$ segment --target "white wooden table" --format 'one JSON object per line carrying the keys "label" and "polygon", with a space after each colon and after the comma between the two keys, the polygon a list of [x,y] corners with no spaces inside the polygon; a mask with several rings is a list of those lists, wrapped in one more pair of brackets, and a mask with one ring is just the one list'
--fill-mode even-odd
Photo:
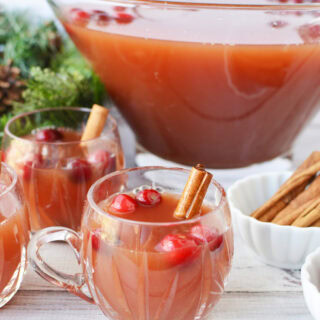
{"label": "white wooden table", "polygon": [[[215,310],[213,320],[227,320],[231,319],[244,320],[287,320],[312,320],[304,301],[300,280],[300,272],[277,269],[260,263],[243,244],[236,234],[235,239],[235,254],[233,267],[225,293]],[[106,319],[102,313],[96,306],[87,303],[69,293],[55,287],[42,280],[29,268],[20,290],[16,295],[0,312],[0,319],[11,320],[61,320]],[[320,114],[318,114],[299,139],[294,149],[294,162],[299,164],[312,150],[319,149],[320,123]],[[73,256],[64,245],[57,244],[54,251],[50,251],[50,258],[60,270],[72,272],[75,268]],[[48,254],[49,250],[45,249],[43,254]]]}

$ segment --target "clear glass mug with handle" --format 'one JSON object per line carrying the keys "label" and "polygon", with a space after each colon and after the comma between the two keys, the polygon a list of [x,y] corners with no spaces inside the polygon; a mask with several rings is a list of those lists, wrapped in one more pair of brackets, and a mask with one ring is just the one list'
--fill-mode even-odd
{"label": "clear glass mug with handle", "polygon": [[78,231],[80,228],[83,204],[90,186],[98,179],[109,173],[124,168],[124,162],[122,149],[116,121],[113,117],[109,115],[101,135],[97,138],[79,141],[86,125],[91,109],[70,107],[61,107],[36,110],[18,115],[10,120],[5,127],[2,149],[4,161],[14,168],[23,186],[25,198],[30,212],[30,222],[32,232],[51,226],[65,226]]}
{"label": "clear glass mug with handle", "polygon": [[[192,219],[167,222],[150,222],[126,219],[110,214],[104,210],[107,199],[119,193],[131,193],[138,188],[149,186],[170,194],[181,194],[189,175],[189,171],[177,168],[149,167],[142,167],[118,171],[101,178],[89,190],[80,233],[63,227],[53,227],[41,230],[32,239],[29,246],[29,259],[36,272],[51,283],[64,288],[86,300],[97,304],[106,316],[113,320],[144,319],[169,319],[182,320],[205,319],[219,300],[224,290],[224,285],[230,270],[233,254],[233,235],[229,208],[223,188],[214,180],[210,185],[204,201],[213,209],[204,215]],[[175,248],[171,253],[160,250],[158,245],[165,235],[178,235],[187,236],[192,228],[200,226],[216,232],[220,239],[219,244],[213,246],[210,241],[197,244],[196,253],[192,258],[187,260],[181,259],[188,252],[188,247]],[[56,241],[65,241],[71,246],[82,269],[82,274],[67,275],[56,270],[46,263],[40,254],[40,249],[44,245]],[[179,258],[172,263],[172,255]]]}
{"label": "clear glass mug with handle", "polygon": [[29,227],[28,214],[23,196],[22,187],[19,182],[17,175],[12,168],[2,162],[0,176],[0,307],[4,306],[15,294],[18,290],[22,281],[27,265],[27,246],[29,239]]}

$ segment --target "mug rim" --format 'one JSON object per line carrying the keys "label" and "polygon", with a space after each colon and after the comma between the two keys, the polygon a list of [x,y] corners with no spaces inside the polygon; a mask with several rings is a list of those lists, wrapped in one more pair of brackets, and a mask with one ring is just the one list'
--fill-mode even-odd
{"label": "mug rim", "polygon": [[[109,3],[113,3],[116,5],[122,5],[120,4],[129,5],[136,5],[159,6],[164,6],[179,8],[194,8],[217,9],[224,9],[255,10],[286,10],[309,9],[315,9],[320,8],[320,3],[315,2],[307,3],[268,3],[262,4],[257,1],[251,4],[244,4],[239,0],[235,3],[228,0],[224,1],[211,0],[207,2],[203,0],[199,1],[193,0],[188,1],[186,0],[167,0],[165,3],[161,0],[108,0]],[[57,7],[61,7],[64,2],[67,3],[68,1],[64,0],[60,1],[54,0],[47,0],[50,5]],[[97,0],[96,3],[105,3],[105,0]]]}
{"label": "mug rim", "polygon": [[56,107],[54,108],[44,108],[22,113],[15,116],[9,120],[5,126],[4,133],[12,139],[30,143],[30,142],[41,145],[69,146],[72,145],[85,144],[100,140],[103,137],[107,136],[113,132],[117,132],[118,128],[117,123],[114,117],[109,113],[104,128],[111,122],[111,127],[109,128],[98,137],[96,138],[80,141],[69,141],[43,142],[34,140],[30,140],[20,136],[18,136],[11,132],[9,126],[19,119],[25,118],[31,115],[36,114],[41,112],[60,111],[68,110],[81,112],[90,114],[91,110],[90,108],[80,107]]}
{"label": "mug rim", "polygon": [[117,216],[111,214],[101,209],[93,199],[93,194],[96,188],[103,182],[107,180],[116,176],[142,170],[155,171],[165,170],[170,171],[182,172],[186,174],[190,174],[190,170],[182,168],[176,167],[152,166],[144,166],[142,167],[137,167],[126,169],[119,170],[112,173],[106,175],[95,182],[90,188],[87,195],[88,206],[96,212],[104,216],[107,216],[112,219],[121,222],[129,224],[149,226],[170,226],[170,227],[178,225],[190,224],[195,223],[200,221],[209,215],[215,214],[218,211],[223,207],[228,204],[227,198],[225,190],[220,183],[213,178],[209,184],[212,185],[220,191],[221,197],[219,202],[214,209],[205,215],[196,217],[191,219],[186,219],[178,221],[170,222],[155,222],[139,221],[131,220]]}

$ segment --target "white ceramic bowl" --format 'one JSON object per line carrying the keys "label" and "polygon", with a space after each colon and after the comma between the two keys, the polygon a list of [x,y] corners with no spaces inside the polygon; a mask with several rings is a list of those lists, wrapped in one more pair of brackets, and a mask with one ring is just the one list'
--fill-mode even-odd
{"label": "white ceramic bowl", "polygon": [[271,223],[260,222],[249,215],[272,196],[277,191],[280,186],[291,174],[291,172],[283,172],[281,173],[267,173],[247,177],[236,182],[229,188],[228,193],[229,201],[234,224],[246,244],[259,258],[263,262],[277,267],[289,269],[299,269],[305,261],[306,256],[320,246],[320,228],[316,227],[308,228],[301,228],[289,226],[282,226]]}
{"label": "white ceramic bowl", "polygon": [[302,268],[301,273],[301,278],[305,300],[310,312],[315,320],[320,320],[320,247],[315,252],[311,253],[307,258],[305,263]]}

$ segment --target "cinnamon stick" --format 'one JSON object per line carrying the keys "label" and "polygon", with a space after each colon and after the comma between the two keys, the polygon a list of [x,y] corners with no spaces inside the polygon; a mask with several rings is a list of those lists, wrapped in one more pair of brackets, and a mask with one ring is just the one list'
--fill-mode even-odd
{"label": "cinnamon stick", "polygon": [[174,212],[174,216],[179,219],[190,219],[195,215],[199,213],[209,185],[213,175],[206,171],[202,165],[198,164],[197,166],[192,168],[187,182],[182,195]]}
{"label": "cinnamon stick", "polygon": [[301,208],[304,208],[308,203],[313,201],[319,198],[320,192],[320,176],[317,176],[315,180],[310,184],[310,186],[301,193],[294,199],[282,210],[278,214],[271,222],[281,225],[290,225],[298,218],[301,213]]}
{"label": "cinnamon stick", "polygon": [[292,226],[303,227],[309,227],[314,223],[320,219],[320,198],[315,201],[310,201],[309,205],[304,209],[300,215],[292,224]]}
{"label": "cinnamon stick", "polygon": [[320,227],[320,219],[316,221],[316,222],[311,225],[311,227]]}
{"label": "cinnamon stick", "polygon": [[108,116],[109,110],[106,108],[96,104],[94,104],[91,111],[84,131],[81,138],[81,141],[84,141],[96,138],[100,136],[102,132],[106,122]]}
{"label": "cinnamon stick", "polygon": [[316,151],[311,154],[294,173],[279,189],[266,203],[252,213],[252,217],[253,217],[262,221],[268,222],[274,219],[277,214],[283,209],[295,198],[299,195],[314,178],[316,174],[320,169],[320,152]]}

